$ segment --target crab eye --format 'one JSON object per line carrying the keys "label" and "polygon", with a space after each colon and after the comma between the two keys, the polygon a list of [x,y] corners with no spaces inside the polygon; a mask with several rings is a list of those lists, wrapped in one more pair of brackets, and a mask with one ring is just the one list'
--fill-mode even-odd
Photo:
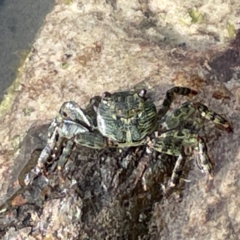
{"label": "crab eye", "polygon": [[142,98],[145,98],[146,96],[147,90],[146,89],[142,89],[139,93],[138,95]]}
{"label": "crab eye", "polygon": [[102,95],[102,99],[109,98],[111,97],[111,93],[107,92],[104,92]]}
{"label": "crab eye", "polygon": [[102,95],[102,103],[104,103],[106,105],[110,104],[108,103],[110,98],[111,98],[112,94],[111,96],[111,93],[107,92],[104,92]]}

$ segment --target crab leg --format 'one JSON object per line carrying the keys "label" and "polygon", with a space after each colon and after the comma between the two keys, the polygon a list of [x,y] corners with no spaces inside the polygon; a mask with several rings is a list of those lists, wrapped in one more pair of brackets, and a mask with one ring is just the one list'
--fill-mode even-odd
{"label": "crab leg", "polygon": [[[185,102],[178,108],[174,110],[161,119],[161,124],[160,122],[161,130],[167,130],[176,128],[181,125],[186,123],[186,122],[194,113],[199,112],[202,117],[208,120],[213,122],[216,126],[217,127],[222,130],[226,130],[228,132],[233,132],[232,128],[227,120],[220,115],[215,112],[207,107],[207,106],[199,102],[196,103],[192,102]],[[196,120],[191,124],[194,125],[199,125]]]}
{"label": "crab leg", "polygon": [[226,130],[228,132],[233,132],[233,130],[228,121],[220,115],[207,107],[207,106],[199,102],[194,102],[196,103],[190,103],[191,106],[197,110],[198,110],[202,117],[203,117],[213,122],[216,126],[222,130]]}
{"label": "crab leg", "polygon": [[207,148],[206,144],[202,138],[198,137],[198,143],[196,147],[195,148],[195,154],[197,157],[197,161],[196,159],[197,164],[201,171],[206,172],[207,172],[212,176],[213,169],[213,165],[208,155],[207,154]]}
{"label": "crab leg", "polygon": [[160,119],[161,120],[165,115],[169,109],[176,95],[190,96],[198,94],[196,93],[198,92],[189,88],[183,87],[174,87],[172,88],[166,92],[166,95],[161,107],[158,112],[158,119]]}
{"label": "crab leg", "polygon": [[185,123],[196,111],[196,109],[192,107],[190,102],[184,102],[179,108],[175,109],[171,112],[167,114],[162,118],[160,123],[159,123],[161,131],[162,130],[167,130],[177,128],[180,124],[184,122]]}
{"label": "crab leg", "polygon": [[95,128],[91,119],[87,114],[77,103],[73,101],[63,103],[61,107],[58,114],[51,124],[48,130],[48,143],[40,156],[38,162],[44,164],[49,156],[50,157],[52,150],[57,147],[56,144],[61,144],[62,137],[69,139],[74,136],[73,134],[85,133],[91,131]]}
{"label": "crab leg", "polygon": [[180,177],[181,171],[183,167],[185,162],[185,158],[182,153],[180,153],[176,162],[172,173],[170,182],[169,187],[171,188],[175,187],[175,186],[178,182]]}
{"label": "crab leg", "polygon": [[[39,156],[37,165],[31,172],[30,176],[26,176],[26,184],[28,184],[36,177],[40,174],[45,164],[48,159],[53,153],[55,149],[59,149],[62,143],[63,139],[69,139],[77,135],[89,132],[94,131],[95,127],[90,117],[77,103],[73,101],[69,101],[64,103],[61,107],[59,113],[49,126],[48,131],[48,139],[47,144]],[[70,148],[70,144],[68,144],[68,148]],[[63,158],[64,160],[64,155]]]}
{"label": "crab leg", "polygon": [[185,146],[194,148],[198,158],[197,159],[197,163],[200,169],[211,174],[212,172],[212,164],[209,157],[207,153],[207,148],[205,143],[203,139],[198,136],[194,135],[196,134],[191,134],[189,130],[188,129],[184,129],[180,131],[175,130],[162,135],[161,137],[154,138],[148,145],[152,148],[161,153],[163,153],[168,154],[173,156],[177,156],[181,155],[183,150]]}
{"label": "crab leg", "polygon": [[36,165],[40,168],[42,168],[47,160],[51,155],[52,154],[54,149],[58,149],[58,147],[62,144],[62,140],[65,139],[70,139],[76,135],[85,133],[89,131],[87,128],[77,123],[70,120],[63,120],[62,123],[58,124],[55,128],[52,134],[48,140],[48,142],[46,146],[43,150],[38,159],[38,164]]}
{"label": "crab leg", "polygon": [[58,170],[61,170],[62,168],[65,164],[67,160],[71,153],[72,148],[75,143],[78,145],[85,146],[91,148],[98,149],[102,149],[109,146],[110,144],[105,137],[104,137],[97,131],[80,133],[76,134],[74,127],[71,129],[69,134],[71,134],[71,131],[73,137],[68,140],[66,146],[64,147],[61,155],[58,162]]}
{"label": "crab leg", "polygon": [[179,179],[179,176],[185,162],[185,158],[184,147],[187,146],[194,148],[197,159],[197,164],[202,171],[206,172],[211,175],[212,175],[213,166],[211,161],[207,153],[207,148],[205,143],[203,139],[191,133],[189,129],[184,129],[180,131],[174,130],[161,135],[161,137],[155,137],[148,143],[149,147],[150,147],[161,153],[163,153],[178,157],[173,170],[169,186],[164,191],[167,196],[171,190],[175,186]]}

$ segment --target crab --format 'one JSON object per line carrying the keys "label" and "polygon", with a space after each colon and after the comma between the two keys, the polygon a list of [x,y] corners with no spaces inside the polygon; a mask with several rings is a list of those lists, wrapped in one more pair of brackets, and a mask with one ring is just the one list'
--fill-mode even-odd
{"label": "crab", "polygon": [[[113,148],[122,148],[146,145],[148,153],[154,150],[161,153],[172,155],[178,157],[171,178],[170,187],[174,187],[177,180],[179,170],[185,157],[184,149],[187,145],[193,148],[196,156],[197,164],[201,170],[211,175],[213,170],[213,165],[210,159],[205,141],[198,134],[202,121],[192,120],[193,116],[197,113],[204,118],[214,123],[216,127],[229,132],[233,131],[228,121],[220,115],[216,113],[200,102],[187,101],[171,112],[168,112],[173,101],[177,95],[190,96],[196,95],[197,91],[184,87],[173,87],[167,91],[161,107],[158,111],[153,100],[149,97],[145,89],[138,91],[122,91],[113,93],[105,92],[100,96],[93,97],[84,111],[77,103],[73,101],[65,102],[60,109],[59,113],[49,126],[48,133],[48,139],[47,144],[39,156],[37,165],[32,171],[34,177],[40,174],[43,170],[46,163],[49,158],[53,158],[58,159],[58,169],[61,170],[70,154],[74,144],[96,149]],[[32,176],[28,176],[25,180],[26,185],[31,181]],[[63,148],[62,152],[59,148]]]}

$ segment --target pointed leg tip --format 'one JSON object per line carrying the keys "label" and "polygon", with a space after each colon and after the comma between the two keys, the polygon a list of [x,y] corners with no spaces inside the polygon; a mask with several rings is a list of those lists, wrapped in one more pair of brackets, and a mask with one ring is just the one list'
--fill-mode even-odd
{"label": "pointed leg tip", "polygon": [[224,129],[229,133],[233,133],[233,129],[231,125],[227,122],[227,123],[223,125]]}
{"label": "pointed leg tip", "polygon": [[226,128],[227,132],[232,133],[233,133],[233,128],[229,125],[227,129]]}
{"label": "pointed leg tip", "polygon": [[191,89],[191,94],[193,95],[197,95],[199,93],[195,90]]}

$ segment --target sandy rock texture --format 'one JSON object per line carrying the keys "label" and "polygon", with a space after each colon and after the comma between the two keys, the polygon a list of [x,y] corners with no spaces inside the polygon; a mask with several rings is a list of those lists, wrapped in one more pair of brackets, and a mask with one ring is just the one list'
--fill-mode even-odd
{"label": "sandy rock texture", "polygon": [[[64,101],[73,100],[85,107],[91,97],[106,91],[112,92],[121,89],[129,89],[142,82],[151,91],[158,107],[166,90],[175,85],[190,87],[200,92],[197,99],[229,119],[234,129],[234,134],[223,133],[216,137],[214,129],[208,133],[209,149],[215,162],[214,182],[209,190],[206,186],[206,177],[195,167],[190,171],[188,177],[191,181],[183,191],[183,199],[179,204],[172,198],[153,203],[152,213],[148,222],[148,233],[133,239],[236,239],[240,234],[240,193],[239,189],[240,149],[240,34],[238,30],[240,22],[239,14],[240,2],[236,0],[227,3],[223,1],[184,1],[136,0],[130,1],[104,0],[75,0],[71,1],[58,1],[53,11],[48,16],[23,66],[19,69],[18,78],[1,105],[0,128],[0,200],[1,212],[5,211],[12,196],[20,189],[19,174],[28,163],[32,153],[28,146],[24,157],[19,158],[21,144],[30,126],[40,126],[50,122]],[[41,216],[37,216],[32,212],[30,219],[35,227],[42,230],[39,236],[29,235],[30,228],[11,228],[4,234],[3,239],[97,239],[97,234],[89,238],[89,232],[81,229],[81,221],[75,221],[76,216],[81,216],[83,210],[82,199],[71,194],[63,200],[53,199],[46,202]],[[105,216],[104,207],[97,218],[109,218],[108,226],[111,230],[111,219],[115,214],[110,210]],[[63,225],[69,226],[68,232],[60,230]],[[44,227],[46,220],[51,222],[48,228]],[[113,210],[119,204],[115,202],[112,206]],[[131,239],[124,235],[121,239]],[[48,212],[52,208],[54,214]]]}

